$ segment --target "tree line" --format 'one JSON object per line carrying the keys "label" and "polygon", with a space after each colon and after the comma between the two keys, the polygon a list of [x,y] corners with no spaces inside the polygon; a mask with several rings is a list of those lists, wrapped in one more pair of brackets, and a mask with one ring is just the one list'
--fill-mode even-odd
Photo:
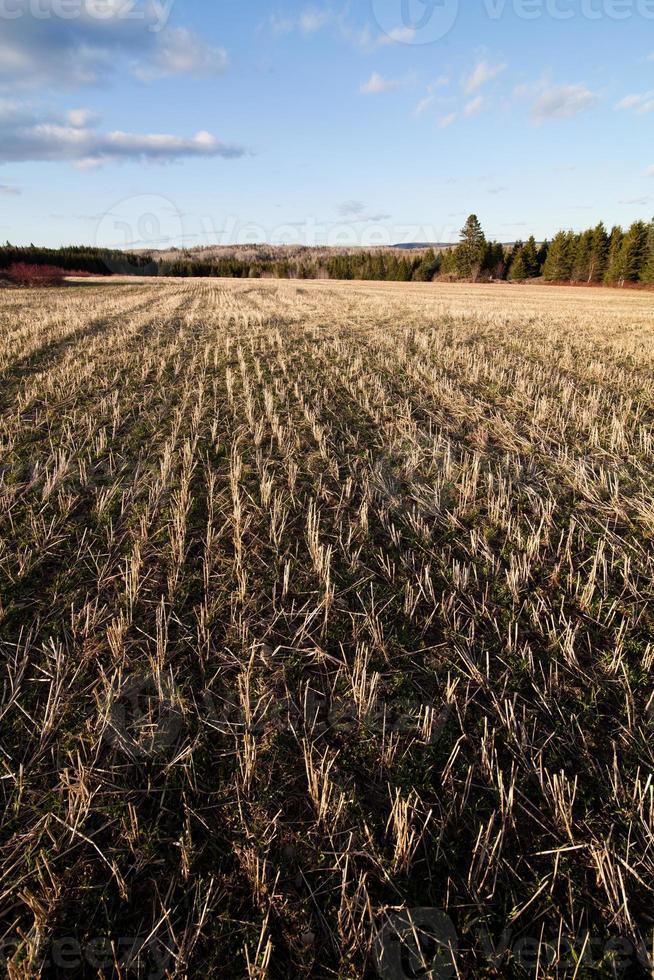
{"label": "tree line", "polygon": [[67,272],[84,272],[95,275],[126,274],[158,275],[158,265],[151,255],[132,254],[117,250],[87,246],[68,246],[52,249],[36,246],[16,246],[6,241],[5,246],[0,246],[0,273],[16,265],[46,266],[59,268]]}
{"label": "tree line", "polygon": [[551,242],[537,243],[533,236],[508,248],[498,243],[487,241],[477,216],[471,215],[462,231],[459,245],[441,254],[440,276],[470,280],[489,279],[504,279],[519,281],[541,278],[547,281],[595,284],[654,284],[654,222],[635,221],[627,231],[616,225],[608,232],[603,223],[580,233],[560,231]]}
{"label": "tree line", "polygon": [[632,284],[654,284],[654,222],[635,221],[626,231],[615,225],[609,232],[603,223],[580,233],[561,231],[549,242],[537,242],[534,237],[509,245],[487,240],[477,215],[471,215],[462,230],[459,244],[447,248],[346,250],[295,247],[290,256],[282,249],[251,246],[241,255],[237,247],[204,258],[202,251],[184,252],[165,258],[155,252],[144,254],[80,246],[52,249],[6,245],[0,248],[0,273],[17,263],[56,266],[65,270],[104,275],[109,274],[188,277],[272,278],[409,281],[459,280],[472,281],[506,280],[520,282],[537,279],[560,282],[619,285]]}

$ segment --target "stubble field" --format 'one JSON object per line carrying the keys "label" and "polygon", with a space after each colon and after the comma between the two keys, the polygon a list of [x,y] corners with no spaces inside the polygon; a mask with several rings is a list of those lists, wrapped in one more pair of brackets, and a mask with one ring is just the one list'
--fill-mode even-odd
{"label": "stubble field", "polygon": [[39,976],[321,978],[652,977],[654,913],[654,316],[652,294],[610,290],[189,280],[0,292],[0,966],[11,978]]}

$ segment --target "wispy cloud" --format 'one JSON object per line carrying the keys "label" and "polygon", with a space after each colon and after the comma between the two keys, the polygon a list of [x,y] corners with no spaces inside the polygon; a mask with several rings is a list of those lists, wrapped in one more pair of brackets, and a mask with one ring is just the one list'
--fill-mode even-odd
{"label": "wispy cloud", "polygon": [[373,72],[367,82],[362,85],[360,89],[361,93],[367,95],[376,95],[393,91],[399,88],[401,83],[397,80],[387,79],[377,72]]}
{"label": "wispy cloud", "polygon": [[599,100],[598,95],[587,88],[586,84],[580,84],[552,86],[544,90],[537,99],[532,108],[532,116],[536,122],[541,122],[552,119],[570,119],[595,106]]}
{"label": "wispy cloud", "polygon": [[419,116],[423,114],[436,102],[436,94],[438,90],[445,88],[450,84],[450,78],[447,76],[440,76],[427,86],[427,95],[418,102],[413,111],[413,116]]}
{"label": "wispy cloud", "polygon": [[485,100],[483,96],[478,96],[466,104],[464,108],[464,115],[467,117],[472,117],[479,114],[483,108],[485,103]]}
{"label": "wispy cloud", "polygon": [[415,107],[413,111],[413,116],[419,116],[423,114],[430,108],[433,104],[435,100],[435,96],[429,95],[420,100],[420,101]]}
{"label": "wispy cloud", "polygon": [[210,77],[224,73],[229,65],[229,57],[224,47],[207,44],[185,28],[168,29],[148,63],[135,69],[135,73],[141,80],[148,81],[171,75],[189,75],[197,77]]}
{"label": "wispy cloud", "polygon": [[398,27],[386,34],[381,35],[376,44],[381,47],[395,44],[406,43],[411,43],[415,37],[417,29],[409,27]]}
{"label": "wispy cloud", "polygon": [[280,16],[272,13],[261,27],[267,27],[274,35],[279,36],[298,32],[306,36],[315,34],[334,23],[335,19],[333,12],[326,8],[308,7],[301,10],[298,15]]}
{"label": "wispy cloud", "polygon": [[21,189],[13,185],[7,184],[0,184],[0,195],[11,196],[16,196],[22,194]]}
{"label": "wispy cloud", "polygon": [[0,162],[68,161],[83,169],[93,168],[109,162],[140,162],[147,161],[164,163],[185,158],[242,157],[248,152],[244,147],[220,141],[209,132],[201,131],[191,138],[168,134],[140,134],[121,131],[103,132],[97,129],[97,117],[84,117],[79,110],[73,110],[73,115],[36,110],[20,103],[0,101]]}
{"label": "wispy cloud", "polygon": [[464,82],[463,88],[465,95],[471,95],[504,72],[507,67],[506,63],[492,65],[487,60],[482,60],[476,66],[471,75],[466,78]]}
{"label": "wispy cloud", "polygon": [[646,176],[650,177],[654,177],[654,165],[653,165],[649,167],[648,167],[645,173]]}
{"label": "wispy cloud", "polygon": [[387,213],[375,213],[370,211],[362,201],[354,199],[343,202],[337,210],[340,217],[348,219],[350,223],[358,223],[362,222],[369,223],[384,221],[389,219],[391,215]]}
{"label": "wispy cloud", "polygon": [[444,129],[449,127],[456,121],[457,117],[457,113],[451,113],[442,117],[441,117],[438,124],[440,129]]}
{"label": "wispy cloud", "polygon": [[654,91],[650,91],[640,94],[630,94],[617,103],[615,107],[616,111],[632,111],[636,114],[643,115],[654,112]]}
{"label": "wispy cloud", "polygon": [[311,8],[302,12],[299,17],[299,27],[303,34],[313,34],[319,31],[329,24],[332,19],[332,15],[330,11]]}

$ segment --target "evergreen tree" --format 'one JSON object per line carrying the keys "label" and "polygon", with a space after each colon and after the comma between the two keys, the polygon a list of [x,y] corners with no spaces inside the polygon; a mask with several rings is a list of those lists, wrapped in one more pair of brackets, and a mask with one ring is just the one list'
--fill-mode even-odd
{"label": "evergreen tree", "polygon": [[639,280],[646,264],[649,228],[642,220],[633,223],[629,230],[624,237],[618,260],[618,281],[621,285],[627,282],[635,282]]}
{"label": "evergreen tree", "polygon": [[609,245],[609,239],[604,225],[601,221],[593,231],[592,236],[591,253],[588,274],[588,282],[602,282],[606,271]]}
{"label": "evergreen tree", "polygon": [[654,283],[654,218],[648,226],[648,234],[645,259],[641,276],[641,280],[646,283],[650,284]]}
{"label": "evergreen tree", "polygon": [[495,242],[491,242],[486,245],[483,267],[489,273],[492,278],[501,280],[506,277],[507,265],[504,247],[501,243]]}
{"label": "evergreen tree", "polygon": [[458,248],[448,248],[441,254],[441,264],[440,271],[442,276],[449,278],[456,276],[458,272]]}
{"label": "evergreen tree", "polygon": [[543,270],[543,277],[548,280],[558,281],[571,279],[575,245],[575,233],[561,231],[555,237],[551,243]]}
{"label": "evergreen tree", "polygon": [[461,232],[461,242],[457,249],[457,270],[462,277],[477,280],[483,267],[486,239],[477,215],[471,214]]}
{"label": "evergreen tree", "polygon": [[528,266],[525,254],[525,246],[522,246],[517,252],[514,257],[509,270],[509,279],[513,281],[523,281],[528,278]]}
{"label": "evergreen tree", "polygon": [[425,254],[412,275],[415,281],[428,282],[432,281],[439,270],[440,261],[431,247]]}
{"label": "evergreen tree", "polygon": [[517,240],[512,246],[507,256],[507,278],[512,279],[512,269],[522,252],[524,247],[524,244],[522,240]]}
{"label": "evergreen tree", "polygon": [[526,243],[522,251],[522,258],[524,265],[526,278],[537,278],[540,274],[540,268],[537,245],[533,234]]}
{"label": "evergreen tree", "polygon": [[574,252],[574,259],[572,269],[572,279],[576,282],[585,282],[589,281],[592,257],[593,234],[592,230],[588,230],[576,237]]}
{"label": "evergreen tree", "polygon": [[620,259],[624,234],[622,228],[618,226],[614,226],[611,232],[608,249],[606,270],[604,278],[605,282],[610,283],[614,283],[618,281],[620,272]]}

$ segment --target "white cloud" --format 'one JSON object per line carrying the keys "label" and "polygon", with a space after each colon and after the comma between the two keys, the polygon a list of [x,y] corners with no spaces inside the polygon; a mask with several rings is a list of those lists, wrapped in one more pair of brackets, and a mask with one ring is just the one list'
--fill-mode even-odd
{"label": "white cloud", "polygon": [[466,104],[464,108],[464,113],[466,117],[472,117],[480,113],[484,105],[485,100],[483,96],[479,96]]}
{"label": "white cloud", "polygon": [[277,36],[283,36],[297,31],[306,36],[317,33],[334,22],[334,16],[331,10],[309,7],[300,12],[298,16],[280,16],[272,14],[262,26],[265,28],[266,24],[271,32]]}
{"label": "white cloud", "polygon": [[0,195],[9,196],[16,196],[21,194],[21,189],[13,185],[5,184],[0,184]]}
{"label": "white cloud", "polygon": [[538,98],[532,108],[532,117],[539,122],[549,119],[568,119],[572,118],[596,105],[599,100],[597,95],[588,89],[587,85],[583,84],[553,86],[545,89]]}
{"label": "white cloud", "polygon": [[413,111],[413,115],[417,117],[421,115],[436,102],[436,92],[440,89],[447,87],[450,83],[450,78],[446,76],[440,76],[427,86],[427,95],[418,102]]}
{"label": "white cloud", "polygon": [[615,105],[615,109],[619,111],[629,110],[636,107],[640,102],[643,97],[639,95],[628,95]]}
{"label": "white cloud", "polygon": [[145,81],[149,81],[161,77],[184,74],[199,77],[208,77],[224,73],[229,65],[229,58],[225,48],[207,44],[186,28],[168,29],[149,62],[135,71],[138,77]]}
{"label": "white cloud", "polygon": [[654,91],[649,91],[641,94],[631,94],[622,99],[615,107],[617,111],[629,111],[633,110],[636,114],[644,115],[654,111]]}
{"label": "white cloud", "polygon": [[432,95],[428,95],[419,102],[415,107],[413,111],[413,116],[421,116],[434,102],[436,98]]}
{"label": "white cloud", "polygon": [[[280,36],[292,33],[296,26],[296,22],[292,19],[287,17],[280,17],[272,13],[268,19],[267,24],[273,35]],[[259,26],[261,30],[265,28],[265,24]]]}
{"label": "white cloud", "polygon": [[457,113],[452,113],[442,117],[439,121],[439,128],[444,129],[449,127],[456,121],[457,117]]}
{"label": "white cloud", "polygon": [[72,126],[78,128],[83,128],[89,126],[95,125],[100,119],[99,115],[87,109],[75,109],[67,112],[65,117],[67,122]]}
{"label": "white cloud", "polygon": [[77,8],[78,17],[64,18],[51,8],[55,0],[39,0],[40,16],[23,16],[3,19],[0,43],[0,89],[41,88],[52,85],[69,88],[99,84],[121,71],[130,71],[138,77],[146,79],[179,74],[206,76],[224,71],[228,62],[226,50],[203,39],[184,27],[162,29],[161,13],[166,4],[140,0],[127,3],[123,0],[97,0],[102,6],[102,16],[95,8],[96,0],[87,0]]}
{"label": "white cloud", "polygon": [[380,94],[396,90],[400,85],[399,81],[386,79],[377,72],[373,72],[368,81],[361,86],[360,90],[361,94],[372,95]]}
{"label": "white cloud", "polygon": [[141,134],[118,131],[104,133],[95,128],[95,119],[83,124],[77,110],[73,112],[74,123],[70,113],[61,115],[55,113],[39,111],[16,102],[0,101],[0,163],[41,161],[70,162],[83,169],[100,166],[105,163],[123,161],[136,162],[149,161],[162,163],[190,157],[217,157],[232,158],[245,156],[246,148],[222,142],[205,130],[190,138],[167,134]]}
{"label": "white cloud", "polygon": [[654,165],[653,165],[649,167],[648,167],[645,173],[646,176],[650,177],[654,177]]}
{"label": "white cloud", "polygon": [[416,29],[409,27],[398,27],[388,33],[379,37],[377,44],[380,46],[386,46],[394,44],[404,43],[411,44],[416,34]]}
{"label": "white cloud", "polygon": [[497,77],[505,71],[507,67],[505,63],[493,65],[482,59],[477,65],[470,76],[466,79],[463,86],[465,94],[470,95],[477,91],[489,82]]}
{"label": "white cloud", "polygon": [[322,10],[309,9],[301,13],[299,20],[300,30],[306,34],[311,34],[320,30],[328,24],[331,20],[331,15],[328,11]]}

